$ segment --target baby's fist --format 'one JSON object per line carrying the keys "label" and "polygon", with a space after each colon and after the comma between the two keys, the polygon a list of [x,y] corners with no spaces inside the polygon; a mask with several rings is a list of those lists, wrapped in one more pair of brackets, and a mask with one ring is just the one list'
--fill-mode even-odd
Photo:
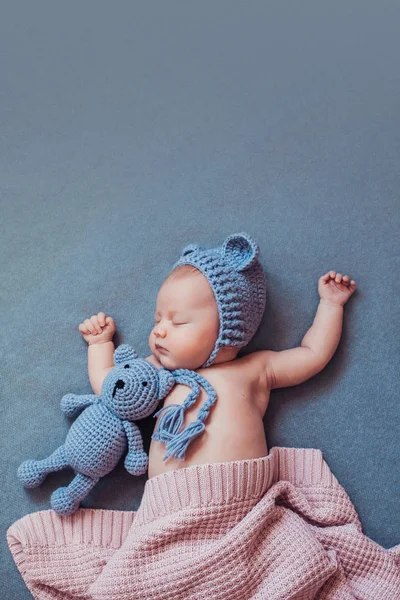
{"label": "baby's fist", "polygon": [[318,284],[318,291],[321,299],[322,299],[328,303],[343,306],[354,292],[356,288],[356,281],[350,279],[348,275],[343,276],[335,271],[330,271],[321,277],[320,278]]}
{"label": "baby's fist", "polygon": [[112,317],[108,316],[102,311],[79,324],[78,328],[86,342],[89,344],[106,342],[111,341],[116,330],[116,326]]}

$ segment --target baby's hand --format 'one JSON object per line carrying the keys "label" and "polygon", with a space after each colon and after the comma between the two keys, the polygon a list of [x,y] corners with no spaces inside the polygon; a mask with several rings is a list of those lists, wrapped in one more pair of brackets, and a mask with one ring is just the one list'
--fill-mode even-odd
{"label": "baby's hand", "polygon": [[112,317],[108,316],[103,312],[99,312],[97,315],[93,315],[90,319],[86,319],[84,322],[79,324],[78,328],[86,342],[89,344],[100,343],[111,341],[116,330],[116,326]]}
{"label": "baby's hand", "polygon": [[356,281],[350,279],[349,275],[341,276],[343,275],[334,271],[331,271],[320,277],[318,284],[318,291],[321,299],[322,299],[328,303],[343,306],[354,292],[356,288]]}

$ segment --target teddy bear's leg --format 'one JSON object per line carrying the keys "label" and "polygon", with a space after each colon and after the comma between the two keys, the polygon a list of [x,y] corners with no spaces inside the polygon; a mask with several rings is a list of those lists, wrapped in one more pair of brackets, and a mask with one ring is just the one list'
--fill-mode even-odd
{"label": "teddy bear's leg", "polygon": [[56,450],[48,457],[42,460],[25,460],[19,467],[17,473],[18,478],[21,480],[25,487],[32,488],[39,486],[50,472],[59,471],[69,466],[65,453],[64,444]]}
{"label": "teddy bear's leg", "polygon": [[51,505],[54,511],[61,515],[69,515],[76,511],[80,503],[99,480],[99,478],[92,478],[86,475],[78,473],[67,487],[61,487],[54,491],[51,497]]}

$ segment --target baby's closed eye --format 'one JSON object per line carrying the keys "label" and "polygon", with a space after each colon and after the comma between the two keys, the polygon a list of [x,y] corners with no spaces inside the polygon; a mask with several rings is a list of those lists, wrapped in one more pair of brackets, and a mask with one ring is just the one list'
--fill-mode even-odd
{"label": "baby's closed eye", "polygon": [[[188,324],[188,321],[178,320],[172,320],[172,325],[177,326],[184,325]],[[154,320],[155,324],[157,324],[159,323],[161,319],[155,317]]]}

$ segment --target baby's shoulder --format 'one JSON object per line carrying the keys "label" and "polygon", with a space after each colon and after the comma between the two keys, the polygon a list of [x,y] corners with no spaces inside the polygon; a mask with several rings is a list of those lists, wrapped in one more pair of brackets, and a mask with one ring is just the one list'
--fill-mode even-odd
{"label": "baby's shoulder", "polygon": [[232,384],[241,386],[245,383],[252,383],[264,387],[266,383],[265,357],[262,352],[257,351],[224,363],[213,365],[196,371],[207,378],[216,377],[222,380],[229,379]]}
{"label": "baby's shoulder", "polygon": [[267,351],[254,351],[238,358],[231,362],[225,364],[232,364],[237,371],[237,369],[257,372],[265,371],[267,360]]}

